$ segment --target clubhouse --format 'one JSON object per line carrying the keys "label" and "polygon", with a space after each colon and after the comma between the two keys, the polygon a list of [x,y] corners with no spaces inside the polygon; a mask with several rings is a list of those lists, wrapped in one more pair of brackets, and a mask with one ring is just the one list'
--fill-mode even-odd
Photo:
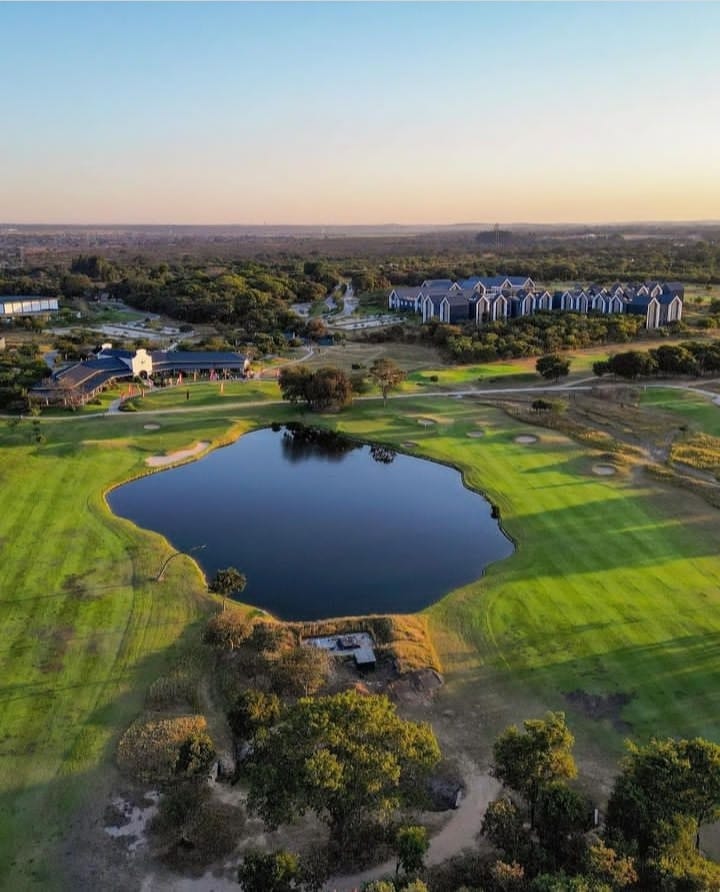
{"label": "clubhouse", "polygon": [[29,395],[31,400],[46,406],[52,405],[73,406],[84,404],[118,381],[138,379],[151,380],[159,385],[174,379],[180,384],[184,375],[207,377],[214,379],[248,375],[250,361],[246,356],[234,352],[168,351],[149,351],[143,348],[132,350],[113,349],[110,343],[103,345],[95,354],[84,360],[67,365],[53,372],[51,376],[31,389]]}
{"label": "clubhouse", "polygon": [[418,287],[393,287],[388,299],[389,309],[420,314],[424,323],[435,321],[453,324],[473,323],[478,326],[491,322],[516,318],[544,311],[609,314],[626,313],[645,316],[645,327],[652,330],[682,319],[684,286],[678,282],[615,283],[609,286],[592,285],[551,292],[538,287],[531,278],[519,276],[501,276],[485,277],[475,276],[464,280],[427,279]]}

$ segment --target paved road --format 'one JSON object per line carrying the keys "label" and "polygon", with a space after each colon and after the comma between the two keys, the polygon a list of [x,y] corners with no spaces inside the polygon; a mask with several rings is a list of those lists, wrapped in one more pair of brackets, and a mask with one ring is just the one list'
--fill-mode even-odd
{"label": "paved road", "polygon": [[[460,398],[472,396],[488,396],[501,397],[505,394],[526,394],[566,393],[576,391],[592,391],[598,382],[594,385],[578,383],[569,383],[553,385],[538,384],[533,386],[517,387],[473,388],[471,389],[389,394],[388,400],[439,398]],[[175,414],[203,412],[212,412],[275,405],[287,405],[282,399],[276,400],[260,400],[233,402],[225,402],[200,406],[179,406],[167,409],[141,410],[132,413],[132,417],[142,415]],[[716,400],[720,394],[684,383],[644,383],[645,388],[675,389],[692,392]],[[39,420],[51,421],[76,421],[104,417],[113,413],[109,410],[105,412],[50,417]],[[355,397],[353,402],[370,401],[380,401],[382,397],[374,395]],[[311,349],[306,355],[298,359],[290,360],[285,364],[302,362],[314,353]],[[713,379],[703,383],[719,383],[720,379]],[[17,416],[0,415],[0,418],[17,418]],[[628,382],[616,382],[621,385]]]}

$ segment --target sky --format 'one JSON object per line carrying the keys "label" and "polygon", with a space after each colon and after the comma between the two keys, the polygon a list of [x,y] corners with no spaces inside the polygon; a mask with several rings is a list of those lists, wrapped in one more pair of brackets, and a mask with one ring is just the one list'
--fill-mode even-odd
{"label": "sky", "polygon": [[7,223],[345,224],[498,222],[600,222],[720,219],[720,4],[684,2],[343,3],[0,3],[0,221]]}

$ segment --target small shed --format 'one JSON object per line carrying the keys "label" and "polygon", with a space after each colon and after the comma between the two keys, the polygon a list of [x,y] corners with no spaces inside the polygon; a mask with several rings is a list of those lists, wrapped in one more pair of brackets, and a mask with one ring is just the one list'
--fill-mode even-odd
{"label": "small shed", "polygon": [[305,644],[326,650],[333,657],[352,657],[358,669],[366,670],[375,668],[376,662],[376,657],[374,649],[374,641],[370,633],[357,631],[340,635],[312,637],[305,639]]}

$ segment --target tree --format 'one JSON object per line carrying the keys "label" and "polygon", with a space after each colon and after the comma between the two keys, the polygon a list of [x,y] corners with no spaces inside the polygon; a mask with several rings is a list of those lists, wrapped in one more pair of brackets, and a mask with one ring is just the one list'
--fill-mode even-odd
{"label": "tree", "polygon": [[350,378],[343,370],[332,367],[324,367],[313,372],[304,366],[286,367],[281,369],[278,381],[283,399],[293,403],[304,402],[313,411],[320,411],[332,408],[342,408],[352,402],[352,384]]}
{"label": "tree", "polygon": [[542,789],[554,781],[576,777],[577,770],[571,751],[575,739],[566,724],[563,712],[550,712],[544,720],[525,720],[523,734],[515,725],[511,726],[499,737],[494,746],[494,774],[509,787],[523,794],[528,802],[531,828],[535,827],[535,811],[539,795]]}
{"label": "tree", "polygon": [[560,377],[564,377],[569,374],[570,366],[570,360],[566,359],[555,353],[539,357],[536,362],[536,369],[539,374],[547,380],[559,381]]}
{"label": "tree", "polygon": [[593,363],[592,367],[594,375],[598,377],[608,374],[611,370],[609,362],[605,360],[601,360]]}
{"label": "tree", "polygon": [[504,856],[512,861],[524,861],[525,857],[530,846],[530,838],[524,826],[523,818],[517,806],[509,798],[505,797],[494,801],[489,804],[483,819],[481,832]]}
{"label": "tree", "polygon": [[586,856],[588,875],[598,883],[604,883],[614,890],[623,889],[636,883],[638,878],[633,859],[628,857],[621,857],[613,848],[608,847],[603,841],[599,840],[589,847]]}
{"label": "tree", "polygon": [[290,852],[281,850],[273,853],[263,853],[255,851],[247,852],[238,870],[238,880],[242,887],[243,892],[292,892],[298,888],[299,864],[297,856]]}
{"label": "tree", "polygon": [[311,809],[329,825],[334,841],[345,845],[357,828],[370,821],[384,820],[396,807],[419,800],[427,773],[440,759],[439,747],[430,726],[406,721],[397,716],[395,707],[385,696],[362,696],[353,690],[331,696],[302,699],[288,707],[268,735],[258,742],[249,761],[249,805],[273,828]]}
{"label": "tree", "polygon": [[281,712],[281,702],[275,694],[268,694],[258,690],[250,689],[240,693],[228,714],[228,722],[234,735],[241,740],[250,740],[261,730],[266,730],[276,722]]}
{"label": "tree", "polygon": [[656,364],[651,355],[646,352],[631,350],[611,356],[608,361],[609,371],[618,376],[628,379],[634,379],[640,376],[648,376],[652,374],[656,371]]}
{"label": "tree", "polygon": [[330,662],[332,658],[324,649],[306,645],[300,645],[282,653],[274,662],[271,669],[271,681],[274,688],[280,695],[303,696],[307,697],[317,693],[323,686],[327,680],[330,669]]}
{"label": "tree", "polygon": [[374,360],[369,370],[369,375],[381,389],[384,405],[386,405],[388,393],[392,390],[396,389],[405,377],[405,372],[397,366],[393,360],[386,358],[379,358]]}
{"label": "tree", "polygon": [[583,832],[589,828],[589,805],[582,796],[562,782],[556,781],[542,788],[537,805],[536,823],[539,841],[555,866],[565,864],[570,857],[573,844]]}
{"label": "tree", "polygon": [[608,828],[611,835],[637,844],[640,854],[644,855],[653,842],[656,827],[662,822],[670,821],[677,815],[691,817],[697,827],[696,846],[699,847],[699,827],[720,818],[720,746],[701,738],[690,740],[654,739],[641,748],[630,743],[630,752],[623,762],[622,770],[615,783],[608,805]]}
{"label": "tree", "polygon": [[247,582],[246,576],[234,567],[229,567],[217,571],[209,586],[210,591],[226,597],[241,593],[245,589]]}
{"label": "tree", "polygon": [[395,838],[395,851],[397,855],[396,878],[402,873],[408,878],[414,878],[424,868],[424,858],[429,847],[429,843],[426,828],[418,825],[407,825],[399,828]]}

